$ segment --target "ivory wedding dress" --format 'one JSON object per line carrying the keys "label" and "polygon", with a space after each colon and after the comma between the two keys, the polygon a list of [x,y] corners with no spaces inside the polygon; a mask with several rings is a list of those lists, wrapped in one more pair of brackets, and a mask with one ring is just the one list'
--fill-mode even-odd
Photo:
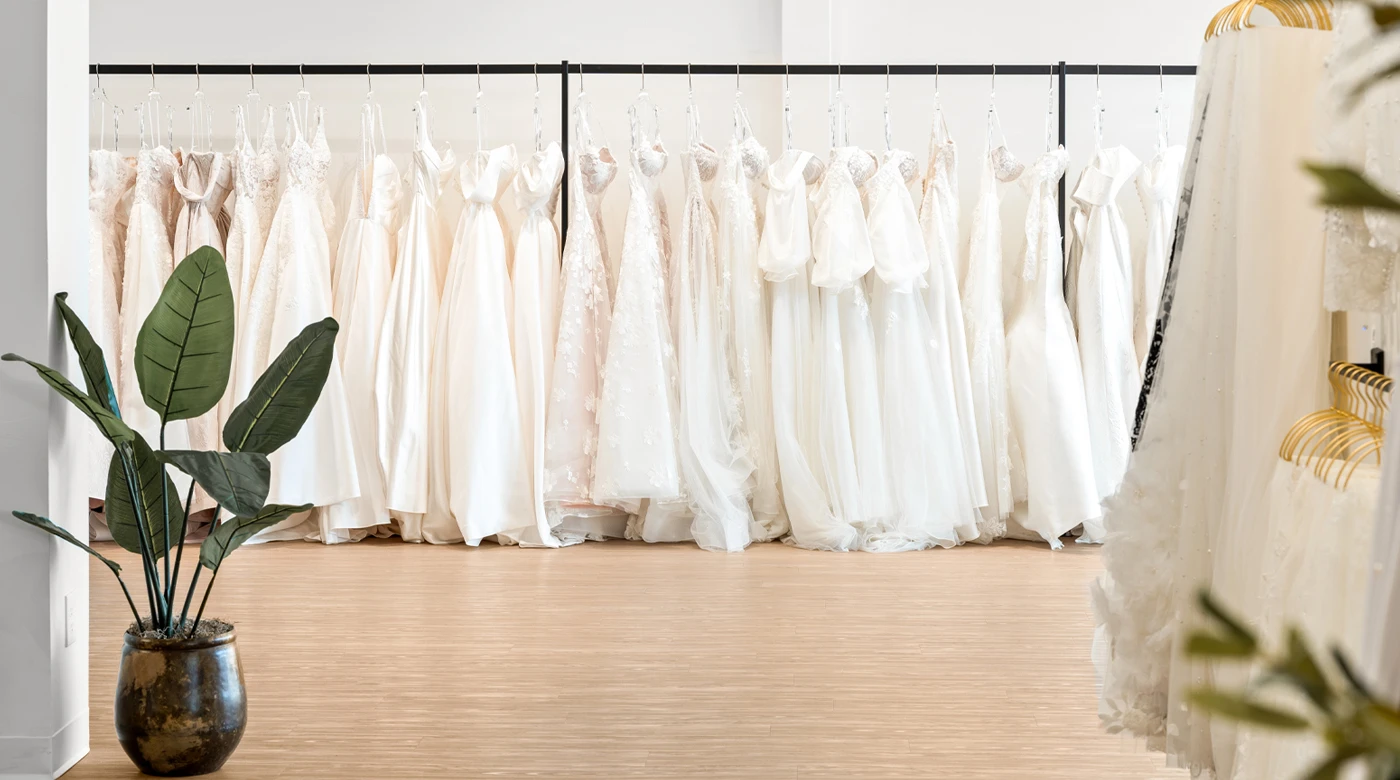
{"label": "ivory wedding dress", "polygon": [[[137,177],[134,165],[115,150],[97,149],[89,153],[89,222],[88,313],[85,319],[94,340],[102,350],[109,369],[119,364],[121,353],[120,293],[123,275],[123,236],[117,213],[118,205],[131,189]],[[88,467],[85,475],[86,495],[92,498],[105,499],[108,473],[113,447],[95,428],[88,437]],[[117,375],[109,377],[114,392],[121,398]]]}
{"label": "ivory wedding dress", "polygon": [[908,183],[919,176],[914,156],[901,150],[890,150],[865,188],[876,278],[873,282],[878,341],[880,401],[895,509],[893,515],[868,531],[864,545],[866,551],[893,552],[952,546],[978,537],[978,510],[972,500],[957,425],[957,404],[951,375],[947,370],[947,343],[936,341],[920,286],[930,265]]}
{"label": "ivory wedding dress", "polygon": [[854,147],[835,148],[816,198],[818,206],[813,232],[813,284],[820,289],[819,407],[822,477],[836,522],[825,536],[810,540],[797,539],[799,545],[834,550],[854,549],[859,543],[859,531],[886,521],[894,513],[880,413],[875,338],[862,279],[875,263],[859,187],[874,174],[878,165],[871,154]]}
{"label": "ivory wedding dress", "polygon": [[263,117],[264,134],[256,150],[246,124],[241,105],[235,111],[235,148],[232,158],[234,201],[231,225],[227,241],[226,263],[234,296],[235,322],[235,345],[229,385],[219,405],[218,419],[220,431],[234,407],[244,399],[260,374],[254,372],[255,360],[249,356],[247,340],[264,330],[252,318],[251,303],[257,274],[276,207],[280,169],[270,106]]}
{"label": "ivory wedding dress", "polygon": [[987,150],[981,176],[981,190],[973,218],[967,274],[962,291],[975,416],[987,503],[982,510],[979,541],[988,542],[1006,535],[1005,519],[1014,511],[1018,475],[1013,475],[1013,464],[1019,460],[1019,449],[1010,429],[1007,390],[1005,329],[1002,302],[1003,258],[999,184],[1017,180],[1025,167],[1006,149],[1004,136],[1000,145],[991,146],[1000,124],[994,109],[989,113]]}
{"label": "ivory wedding dress", "polygon": [[970,495],[975,507],[986,506],[987,502],[967,349],[966,332],[961,296],[960,268],[965,271],[959,227],[960,213],[958,189],[957,148],[949,132],[940,106],[937,110],[929,145],[929,160],[920,209],[920,219],[930,263],[926,291],[927,308],[936,342],[946,346],[946,368],[935,368],[947,372],[953,384],[957,406],[957,430],[967,468]]}
{"label": "ivory wedding dress", "polygon": [[700,141],[697,115],[693,105],[689,111],[691,145],[682,158],[685,180],[685,200],[679,246],[670,275],[672,296],[671,307],[679,384],[679,464],[687,495],[681,512],[654,505],[649,508],[647,523],[664,522],[690,527],[670,529],[662,536],[691,536],[702,548],[732,552],[742,550],[750,543],[753,518],[745,491],[746,483],[755,469],[747,456],[740,430],[739,400],[732,381],[721,326],[721,276],[717,262],[715,219],[704,197],[704,183],[713,179],[724,164],[713,148]]}
{"label": "ivory wedding dress", "polygon": [[553,547],[559,544],[544,503],[545,443],[546,418],[558,330],[560,275],[560,243],[554,217],[565,163],[558,144],[552,142],[523,162],[514,182],[516,201],[525,215],[515,245],[514,263],[512,269],[514,362],[534,524],[512,538],[520,544]]}
{"label": "ivory wedding dress", "polygon": [[1143,166],[1136,180],[1138,191],[1147,219],[1146,251],[1135,255],[1133,277],[1134,342],[1140,367],[1145,368],[1155,330],[1161,295],[1176,229],[1176,219],[1182,171],[1186,150],[1184,146],[1166,146],[1164,138],[1154,159]]}
{"label": "ivory wedding dress", "polygon": [[649,138],[641,126],[640,103],[630,108],[633,149],[629,178],[630,201],[627,214],[617,290],[608,344],[599,417],[599,443],[593,489],[597,501],[624,507],[639,516],[630,526],[628,534],[649,541],[679,541],[673,536],[660,534],[675,528],[673,523],[647,525],[642,501],[664,504],[683,498],[677,443],[678,404],[675,360],[666,295],[666,274],[669,230],[659,203],[659,177],[667,162],[667,154],[659,138]]}
{"label": "ivory wedding dress", "polygon": [[[316,109],[316,133],[308,143],[303,126],[304,119],[291,110],[293,135],[284,167],[287,183],[273,219],[255,287],[273,291],[267,355],[275,356],[308,325],[333,315],[329,246],[319,204],[319,194],[331,165],[331,153],[326,141],[323,109]],[[309,504],[322,508],[360,495],[349,401],[339,361],[333,361],[319,398],[298,435],[270,456],[271,476],[267,503]],[[295,516],[259,535],[259,539],[306,538],[315,534],[315,522]],[[256,375],[266,369],[267,362],[256,367]]]}
{"label": "ivory wedding dress", "polygon": [[[1087,406],[1095,412],[1088,417],[1098,497],[1102,500],[1116,493],[1127,466],[1131,447],[1132,421],[1142,383],[1133,337],[1134,328],[1132,262],[1127,228],[1117,203],[1118,195],[1136,173],[1141,163],[1123,146],[1098,151],[1072,194],[1079,208],[1072,221],[1081,247],[1075,272],[1078,339]],[[1099,523],[1087,523],[1081,542],[1101,542],[1104,532]]]}
{"label": "ivory wedding dress", "polygon": [[768,190],[763,230],[759,248],[759,264],[772,289],[771,360],[774,426],[779,472],[793,545],[817,549],[848,549],[855,543],[852,526],[835,516],[826,494],[821,445],[822,420],[819,416],[820,368],[814,321],[821,304],[808,280],[812,252],[807,187],[820,181],[826,167],[812,153],[789,149],[767,171]]}
{"label": "ivory wedding dress", "polygon": [[753,471],[751,478],[751,503],[754,522],[753,537],[761,542],[778,538],[789,530],[778,485],[778,472],[769,367],[769,308],[763,276],[757,260],[759,237],[757,211],[749,183],[768,168],[768,154],[753,136],[741,106],[736,103],[734,107],[735,133],[720,156],[715,208],[718,234],[718,263],[722,279],[721,293],[727,300],[721,308],[721,329],[728,342],[730,373],[739,390],[740,430]]}
{"label": "ivory wedding dress", "polygon": [[1020,276],[1028,285],[1021,308],[1007,331],[1008,389],[1011,429],[1021,447],[1027,486],[1027,516],[1017,518],[1023,527],[1038,534],[1056,550],[1062,546],[1058,539],[1078,525],[1099,521],[1102,515],[1094,474],[1084,382],[1072,322],[1062,293],[1063,267],[1056,190],[1070,158],[1062,146],[1041,156],[1019,179],[1031,194],[1025,228],[1026,248]]}
{"label": "ivory wedding dress", "polygon": [[466,203],[457,228],[439,315],[433,360],[429,415],[430,504],[423,528],[424,539],[437,544],[462,541],[474,546],[489,537],[534,527],[535,519],[530,493],[529,469],[513,360],[510,264],[513,250],[498,202],[513,178],[518,164],[513,145],[479,151],[459,168],[459,183]]}
{"label": "ivory wedding dress", "polygon": [[544,443],[544,498],[551,525],[564,534],[598,540],[625,535],[626,515],[617,510],[600,504],[592,495],[598,444],[598,419],[612,310],[600,210],[601,201],[618,168],[609,149],[593,146],[588,127],[586,103],[581,99],[575,111],[575,145],[578,150],[568,168],[570,176],[570,222],[562,257],[558,336],[555,348]]}
{"label": "ivory wedding dress", "polygon": [[379,438],[378,456],[386,479],[386,503],[399,532],[406,541],[421,542],[423,517],[428,509],[428,408],[434,337],[437,327],[445,263],[452,245],[437,211],[439,198],[456,161],[451,151],[441,156],[433,145],[426,101],[416,103],[415,149],[413,155],[413,188],[405,222],[400,229],[396,260],[380,336],[374,382]]}
{"label": "ivory wedding dress", "polygon": [[[352,179],[351,199],[335,265],[334,315],[340,326],[335,351],[342,372],[350,410],[359,496],[327,507],[320,514],[318,539],[330,543],[362,540],[372,529],[389,524],[383,472],[378,457],[378,424],[375,401],[374,376],[383,321],[395,258],[395,240],[402,187],[398,168],[386,153],[382,119],[377,107],[367,103],[362,109],[360,152]],[[373,132],[378,125],[380,145],[376,148]]]}

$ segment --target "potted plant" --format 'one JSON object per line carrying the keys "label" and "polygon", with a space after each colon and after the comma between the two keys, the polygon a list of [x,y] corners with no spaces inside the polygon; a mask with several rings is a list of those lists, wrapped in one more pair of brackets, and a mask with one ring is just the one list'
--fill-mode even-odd
{"label": "potted plant", "polygon": [[[257,532],[309,507],[264,503],[269,490],[269,454],[296,436],[317,401],[330,369],[338,324],[330,317],[308,326],[287,345],[228,418],[221,435],[227,452],[165,450],[165,427],[169,422],[199,417],[214,407],[223,395],[229,377],[234,341],[233,297],[224,260],[217,251],[205,245],[178,263],[134,344],[134,365],[143,400],[162,420],[158,449],[124,423],[103,353],[61,293],[54,297],[77,355],[86,390],[80,390],[54,369],[9,353],[2,359],[29,363],[54,390],[88,417],[115,448],[108,473],[104,512],[115,543],[140,556],[147,614],[143,615],[121,575],[121,567],[46,518],[17,510],[13,516],[84,550],[106,564],[121,585],[135,620],[125,634],[115,702],[116,731],[123,749],[142,772],[159,776],[189,776],[217,771],[237,747],[246,724],[245,690],[232,625],[203,615],[213,583],[226,557]],[[195,483],[217,502],[210,532],[199,549],[199,562],[186,585],[178,580]],[[192,478],[182,506],[166,467],[173,466]],[[204,569],[211,572],[192,621],[188,617]]]}

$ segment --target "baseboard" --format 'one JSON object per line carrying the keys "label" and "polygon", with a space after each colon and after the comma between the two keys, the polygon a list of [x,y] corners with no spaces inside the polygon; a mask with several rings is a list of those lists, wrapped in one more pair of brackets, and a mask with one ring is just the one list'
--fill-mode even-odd
{"label": "baseboard", "polygon": [[89,752],[89,726],[88,713],[85,709],[51,737],[0,737],[0,780],[53,780],[65,773]]}

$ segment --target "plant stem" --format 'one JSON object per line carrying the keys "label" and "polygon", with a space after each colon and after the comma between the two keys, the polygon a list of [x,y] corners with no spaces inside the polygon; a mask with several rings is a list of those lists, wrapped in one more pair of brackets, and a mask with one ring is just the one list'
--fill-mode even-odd
{"label": "plant stem", "polygon": [[221,566],[221,564],[213,570],[210,581],[207,586],[198,612],[193,626],[190,632],[190,636],[193,637],[197,630],[214,583]]}
{"label": "plant stem", "polygon": [[144,624],[125,583],[121,576],[118,573],[116,576],[136,620],[138,631],[144,633]]}
{"label": "plant stem", "polygon": [[[165,466],[162,462],[160,467],[161,473],[161,507],[163,516],[165,553],[164,558],[164,574],[167,588],[171,580],[170,557],[170,520],[167,493],[167,484],[165,478]],[[163,418],[159,434],[160,451],[165,452],[165,432],[166,424]],[[170,614],[166,615],[165,627],[168,632],[171,627],[169,623]],[[194,483],[192,478],[191,485],[192,491]],[[188,504],[185,510],[188,511]]]}
{"label": "plant stem", "polygon": [[153,540],[148,537],[145,507],[136,486],[135,467],[129,444],[124,444],[120,449],[123,465],[123,470],[138,527],[138,539],[143,567],[143,572],[150,604],[153,624],[160,624],[164,602],[163,594],[159,590],[159,572],[155,565]]}
{"label": "plant stem", "polygon": [[166,600],[173,603],[175,596],[182,558],[185,545],[184,543],[191,507],[195,483],[192,478],[184,506],[184,512],[178,536],[179,540],[174,567],[174,572],[171,578],[167,581]]}
{"label": "plant stem", "polygon": [[198,565],[189,585],[180,618],[180,626],[184,625],[200,575],[204,567],[202,565]]}

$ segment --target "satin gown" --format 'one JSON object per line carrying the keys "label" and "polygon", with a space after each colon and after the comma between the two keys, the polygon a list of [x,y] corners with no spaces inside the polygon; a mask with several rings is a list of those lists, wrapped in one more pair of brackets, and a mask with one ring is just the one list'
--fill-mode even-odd
{"label": "satin gown", "polygon": [[378,436],[378,455],[386,482],[386,503],[397,530],[405,541],[423,542],[422,520],[428,509],[429,484],[428,463],[428,406],[434,338],[438,319],[444,271],[451,243],[438,212],[438,200],[456,162],[451,152],[441,156],[433,145],[425,103],[419,102],[416,107],[415,149],[413,155],[413,185],[406,219],[399,233],[397,256],[381,331],[374,380]]}
{"label": "satin gown", "polygon": [[456,232],[436,331],[429,410],[430,503],[423,527],[424,540],[435,543],[465,542],[472,546],[498,534],[515,535],[535,525],[527,452],[513,358],[511,261],[513,249],[498,202],[515,175],[517,162],[514,146],[505,146],[480,152],[459,168],[459,183],[466,202]]}

